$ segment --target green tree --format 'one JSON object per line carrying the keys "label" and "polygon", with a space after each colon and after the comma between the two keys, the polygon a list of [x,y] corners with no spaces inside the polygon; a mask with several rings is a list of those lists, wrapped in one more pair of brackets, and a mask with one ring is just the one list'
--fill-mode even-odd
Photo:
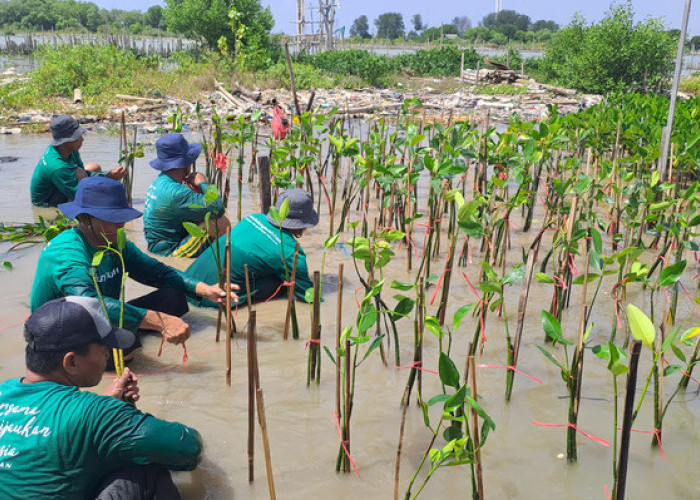
{"label": "green tree", "polygon": [[166,26],[165,21],[164,13],[164,9],[158,5],[154,5],[149,7],[144,16],[144,20],[145,24],[157,29],[165,29]]}
{"label": "green tree", "polygon": [[501,26],[510,25],[514,25],[515,29],[513,33],[518,30],[525,31],[529,30],[531,21],[528,15],[520,14],[513,10],[503,10],[498,13],[491,13],[483,18],[480,24],[485,27],[498,31],[505,34],[500,28]]}
{"label": "green tree", "polygon": [[421,14],[416,14],[412,17],[411,21],[413,26],[413,30],[417,33],[424,31],[427,27],[423,22]]}
{"label": "green tree", "polygon": [[385,39],[395,39],[403,37],[405,29],[402,14],[393,12],[389,12],[380,15],[375,21],[375,25],[377,28],[376,38]]}
{"label": "green tree", "polygon": [[459,36],[463,35],[466,31],[472,27],[472,23],[470,18],[466,16],[455,16],[451,23],[457,27]]}
{"label": "green tree", "polygon": [[258,0],[166,0],[165,18],[169,30],[185,36],[202,39],[213,49],[219,48],[231,53],[247,54],[251,56],[271,47],[269,34],[274,24],[273,18],[269,8],[263,8]]}
{"label": "green tree", "polygon": [[491,30],[483,26],[467,29],[464,34],[464,38],[468,40],[485,42],[491,40],[493,33]]}
{"label": "green tree", "polygon": [[362,15],[354,20],[353,24],[350,29],[350,36],[355,37],[360,37],[366,39],[372,38],[369,32],[369,26],[368,19],[366,15]]}
{"label": "green tree", "polygon": [[541,66],[547,77],[564,85],[588,92],[603,93],[620,90],[625,92],[659,90],[666,82],[673,65],[674,41],[666,32],[662,20],[651,18],[635,24],[632,2],[619,5],[613,4],[600,23],[588,25],[582,15],[576,15],[568,26],[553,34]]}
{"label": "green tree", "polygon": [[546,29],[553,33],[559,30],[559,26],[556,22],[549,20],[536,20],[530,27],[530,31],[535,32],[542,31],[540,30]]}

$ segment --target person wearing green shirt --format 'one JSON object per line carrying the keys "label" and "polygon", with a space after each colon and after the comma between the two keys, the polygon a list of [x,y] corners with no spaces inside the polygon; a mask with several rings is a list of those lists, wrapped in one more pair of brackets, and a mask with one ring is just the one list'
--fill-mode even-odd
{"label": "person wearing green shirt", "polygon": [[[301,189],[290,189],[281,193],[276,202],[276,209],[279,210],[285,200],[289,200],[289,214],[281,223],[281,229],[271,215],[253,214],[245,218],[232,228],[230,238],[231,282],[237,284],[240,290],[245,290],[244,264],[248,266],[251,288],[251,300],[256,301],[265,300],[277,294],[280,288],[287,280],[287,272],[291,276],[293,265],[296,242],[306,228],[314,227],[319,221],[318,213],[314,209],[311,194]],[[213,252],[209,251],[199,256],[186,270],[185,276],[208,283],[218,283],[217,267]],[[304,251],[300,248],[297,263],[296,274],[294,282],[294,294],[298,299],[303,300],[307,289],[314,286],[310,279]],[[225,246],[225,234],[220,240],[218,245],[220,262],[224,262]],[[247,302],[248,298],[245,293],[239,293],[239,304]],[[205,301],[205,305],[215,305]]]}
{"label": "person wearing green shirt", "polygon": [[53,140],[38,163],[33,174],[30,187],[31,198],[32,204],[39,206],[54,206],[74,199],[79,180],[92,175],[105,175],[119,181],[126,173],[124,167],[120,166],[114,168],[108,173],[101,172],[101,167],[96,163],[90,163],[84,164],[80,156],[79,151],[84,141],[83,136],[86,131],[71,115],[60,115],[53,118],[50,124]]}
{"label": "person wearing green shirt", "polygon": [[21,500],[47,498],[56,500],[133,498],[146,499],[179,499],[180,495],[168,470],[194,470],[202,459],[202,437],[196,430],[181,423],[165,421],[138,410],[133,404],[140,398],[137,378],[128,368],[109,385],[104,395],[79,390],[84,387],[93,387],[101,381],[107,362],[107,348],[127,349],[136,341],[132,332],[110,326],[97,299],[86,297],[65,297],[48,302],[36,310],[25,323],[24,337],[27,343],[25,350],[26,373],[24,377],[7,380],[0,385],[0,498]]}
{"label": "person wearing green shirt", "polygon": [[[211,238],[226,233],[230,225],[223,202],[215,187],[208,184],[204,175],[200,173],[187,175],[188,169],[195,161],[201,152],[202,146],[198,143],[188,144],[181,133],[169,133],[156,141],[157,158],[151,161],[150,165],[161,173],[146,191],[144,213],[144,232],[148,245],[148,250],[156,254],[179,257],[197,257],[208,247]],[[208,213],[210,218],[210,226],[205,237],[190,235],[183,225],[184,221],[203,226]]]}
{"label": "person wearing green shirt", "polygon": [[[66,217],[78,219],[78,227],[64,231],[49,242],[40,255],[31,294],[30,304],[32,312],[48,301],[59,297],[72,295],[96,297],[102,295],[112,324],[119,325],[121,304],[119,299],[122,285],[122,276],[126,272],[130,278],[157,289],[155,291],[124,304],[123,326],[133,331],[144,330],[159,332],[165,341],[175,344],[185,343],[190,334],[189,326],[180,317],[188,311],[187,299],[205,299],[215,302],[227,301],[227,294],[216,284],[210,285],[183,275],[174,269],[143,253],[131,242],[127,240],[121,252],[125,265],[114,251],[105,251],[108,244],[115,250],[118,246],[119,229],[127,222],[138,217],[142,214],[128,205],[123,184],[112,179],[101,177],[90,177],[80,181],[74,201],[58,205]],[[95,254],[104,251],[103,257],[97,266],[92,266]],[[230,294],[231,299],[238,300],[234,292]]]}

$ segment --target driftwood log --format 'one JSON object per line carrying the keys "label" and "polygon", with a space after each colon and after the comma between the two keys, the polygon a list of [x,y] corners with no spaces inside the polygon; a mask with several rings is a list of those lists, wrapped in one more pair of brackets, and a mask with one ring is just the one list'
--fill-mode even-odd
{"label": "driftwood log", "polygon": [[235,82],[235,91],[241,95],[255,102],[259,102],[262,95],[260,91],[254,91],[247,88],[242,85],[238,82]]}

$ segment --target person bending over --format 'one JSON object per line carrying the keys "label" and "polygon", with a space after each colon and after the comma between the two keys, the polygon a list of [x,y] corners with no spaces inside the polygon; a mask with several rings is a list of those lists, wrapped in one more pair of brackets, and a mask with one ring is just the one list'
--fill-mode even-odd
{"label": "person bending over", "polygon": [[[183,343],[189,338],[190,328],[180,317],[188,311],[187,296],[194,300],[205,299],[215,302],[227,301],[227,294],[216,284],[210,285],[190,278],[140,251],[133,242],[127,240],[122,252],[124,267],[117,253],[105,249],[108,244],[114,249],[118,249],[118,231],[127,222],[138,217],[142,214],[128,205],[124,185],[114,180],[102,177],[90,177],[81,181],[74,201],[58,205],[66,217],[79,219],[78,227],[64,231],[49,242],[40,255],[31,294],[30,307],[35,312],[42,304],[59,297],[73,295],[95,297],[102,295],[112,324],[119,325],[121,304],[119,300],[124,272],[131,278],[156,290],[142,297],[132,300],[124,305],[123,326],[131,331],[144,330],[159,332],[166,341],[175,344]],[[103,257],[99,264],[92,266],[95,254],[104,251]],[[237,300],[235,293],[231,292],[230,299]],[[137,339],[136,347],[141,346]]]}
{"label": "person bending over", "polygon": [[[145,200],[144,215],[144,232],[148,245],[148,250],[156,254],[179,257],[196,257],[206,250],[212,238],[225,233],[230,226],[222,199],[217,195],[215,200],[207,201],[205,195],[209,186],[204,175],[200,173],[188,175],[188,169],[195,161],[201,152],[202,147],[200,143],[188,144],[181,133],[169,133],[156,141],[157,158],[151,161],[150,165],[161,172],[148,189]],[[206,214],[210,213],[210,222],[206,237],[191,236],[184,227],[182,222],[190,222],[204,227]]]}
{"label": "person bending over", "polygon": [[[287,280],[286,276],[292,272],[296,240],[303,234],[304,230],[315,226],[319,220],[318,214],[314,209],[311,194],[301,189],[289,189],[280,194],[275,205],[278,211],[285,200],[289,199],[289,215],[281,223],[281,230],[276,221],[268,214],[253,214],[245,218],[231,230],[231,282],[237,284],[240,290],[245,290],[244,264],[248,265],[253,301],[265,300],[274,295],[282,284]],[[185,273],[189,278],[210,283],[218,283],[216,262],[213,253],[209,251],[202,254],[191,264]],[[304,251],[300,248],[298,257],[294,289],[295,296],[300,300],[304,299],[306,290],[314,286],[310,279]],[[224,262],[225,235],[219,239],[219,261]],[[243,303],[249,299],[245,293],[239,293],[239,303]]]}
{"label": "person bending over", "polygon": [[108,173],[103,173],[99,164],[95,163],[84,164],[78,151],[82,147],[86,130],[71,115],[60,115],[53,118],[50,124],[53,140],[38,163],[33,174],[30,188],[32,204],[39,206],[54,206],[74,199],[78,183],[81,179],[94,175],[105,175],[116,180],[121,180],[127,171],[121,166],[117,166]]}

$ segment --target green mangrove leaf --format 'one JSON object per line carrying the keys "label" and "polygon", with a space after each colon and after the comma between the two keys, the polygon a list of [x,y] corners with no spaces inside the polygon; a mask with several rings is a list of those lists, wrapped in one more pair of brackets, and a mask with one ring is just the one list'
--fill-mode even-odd
{"label": "green mangrove leaf", "polygon": [[484,281],[480,283],[479,282],[478,287],[485,293],[494,293],[501,294],[502,287],[499,283],[492,281]]}
{"label": "green mangrove leaf", "polygon": [[359,363],[360,364],[375,350],[380,346],[382,341],[384,337],[384,334],[383,334],[379,336],[375,336],[372,342],[365,353],[362,359]]}
{"label": "green mangrove leaf", "polygon": [[683,366],[676,364],[672,365],[670,365],[665,367],[664,372],[664,376],[667,376],[677,372],[681,370]]}
{"label": "green mangrove leaf", "polygon": [[329,346],[323,346],[323,348],[326,353],[330,359],[333,364],[335,365],[336,363],[335,359],[330,350],[328,347]]}
{"label": "green mangrove leaf", "polygon": [[554,316],[545,310],[541,310],[541,320],[543,329],[549,338],[556,342],[561,340],[562,335],[562,331],[560,323]]}
{"label": "green mangrove leaf", "polygon": [[685,331],[681,337],[681,341],[685,341],[699,334],[700,334],[700,327],[693,327]]}
{"label": "green mangrove leaf", "polygon": [[505,284],[511,285],[522,280],[525,275],[525,269],[522,264],[517,265],[505,275],[501,282]]}
{"label": "green mangrove leaf", "polygon": [[671,333],[664,341],[662,344],[661,351],[662,354],[672,345],[677,337],[679,332],[680,332],[680,327],[676,327]]}
{"label": "green mangrove leaf", "polygon": [[[571,281],[573,285],[580,285],[584,283],[584,279],[586,279],[586,275],[585,274],[581,274]],[[589,283],[594,281],[600,277],[600,275],[595,273],[589,273],[587,276],[587,280],[585,280]]]}
{"label": "green mangrove leaf", "polygon": [[593,247],[595,251],[598,255],[602,255],[602,238],[600,232],[594,227],[590,228],[592,243],[593,243]]}
{"label": "green mangrove leaf", "polygon": [[536,346],[550,361],[558,367],[563,370],[563,366],[549,351],[538,345],[539,346]]}
{"label": "green mangrove leaf", "polygon": [[535,278],[539,283],[553,284],[554,282],[553,278],[546,274],[546,273],[545,273],[540,272],[536,273]]}
{"label": "green mangrove leaf", "polygon": [[98,267],[101,263],[103,259],[105,251],[103,250],[96,252],[93,256],[93,257],[91,265],[94,267]]}
{"label": "green mangrove leaf", "polygon": [[358,332],[361,334],[365,332],[370,328],[376,323],[377,315],[377,311],[375,305],[370,303],[367,307],[367,311],[363,314],[359,314],[358,323]]}
{"label": "green mangrove leaf", "polygon": [[438,371],[441,381],[444,385],[453,387],[458,390],[460,386],[460,375],[454,363],[448,355],[441,351],[439,359],[439,366]]}
{"label": "green mangrove leaf", "polygon": [[[447,441],[452,441],[456,442],[458,440],[463,437],[463,433],[460,427],[455,425],[451,425],[446,427],[446,428],[443,432],[443,438]],[[444,465],[449,465],[448,463]]]}
{"label": "green mangrove leaf", "polygon": [[119,252],[122,252],[126,245],[126,236],[125,231],[123,227],[122,227],[117,230],[117,247]]}
{"label": "green mangrove leaf", "polygon": [[466,385],[464,385],[459,388],[457,392],[445,402],[444,406],[444,410],[448,411],[464,404],[467,391]]}
{"label": "green mangrove leaf", "polygon": [[305,302],[310,304],[314,302],[314,288],[310,287],[306,289],[304,297],[305,301]]}
{"label": "green mangrove leaf", "polygon": [[655,337],[655,327],[647,315],[638,308],[632,304],[628,304],[627,309],[628,321],[632,335],[638,340],[642,341],[644,344],[653,349],[653,345]]}
{"label": "green mangrove leaf", "polygon": [[183,226],[190,235],[196,238],[203,238],[207,236],[203,229],[198,225],[191,222],[183,222]]}
{"label": "green mangrove leaf", "polygon": [[444,402],[448,400],[451,396],[447,394],[440,394],[433,397],[427,402],[427,406],[432,406],[438,403]]}
{"label": "green mangrove leaf", "polygon": [[13,265],[11,262],[4,260],[2,261],[1,262],[3,267],[4,267],[9,270],[11,270],[13,269]]}
{"label": "green mangrove leaf", "polygon": [[403,291],[407,291],[413,288],[415,284],[403,282],[397,280],[393,280],[390,286],[394,289]]}
{"label": "green mangrove leaf", "polygon": [[426,316],[425,321],[425,327],[438,338],[442,338],[445,334],[439,324],[438,319],[432,316]]}
{"label": "green mangrove leaf", "polygon": [[335,246],[339,238],[340,234],[341,233],[338,233],[333,236],[327,239],[324,244],[326,249],[329,249]]}
{"label": "green mangrove leaf", "polygon": [[680,359],[682,362],[687,363],[687,359],[684,352],[682,351],[678,345],[672,343],[671,348],[672,350],[678,359]]}
{"label": "green mangrove leaf", "polygon": [[686,266],[686,262],[687,261],[683,260],[666,267],[661,271],[659,278],[659,286],[669,286],[675,284],[680,278]]}
{"label": "green mangrove leaf", "polygon": [[462,306],[455,312],[453,322],[453,330],[457,329],[461,323],[463,318],[474,308],[474,304],[469,304]]}
{"label": "green mangrove leaf", "polygon": [[409,297],[403,297],[396,305],[393,311],[393,318],[395,322],[403,317],[407,317],[413,309],[415,301]]}
{"label": "green mangrove leaf", "polygon": [[283,221],[288,217],[289,213],[290,200],[287,197],[282,203],[280,207],[278,215],[279,215],[279,219],[280,220],[276,221],[281,223]]}
{"label": "green mangrove leaf", "polygon": [[347,244],[354,248],[368,247],[369,245],[369,241],[367,238],[361,237],[354,237],[347,241]]}
{"label": "green mangrove leaf", "polygon": [[391,242],[392,241],[398,241],[404,238],[406,234],[402,232],[397,230],[389,230],[391,231],[386,231],[383,235],[384,239]]}

